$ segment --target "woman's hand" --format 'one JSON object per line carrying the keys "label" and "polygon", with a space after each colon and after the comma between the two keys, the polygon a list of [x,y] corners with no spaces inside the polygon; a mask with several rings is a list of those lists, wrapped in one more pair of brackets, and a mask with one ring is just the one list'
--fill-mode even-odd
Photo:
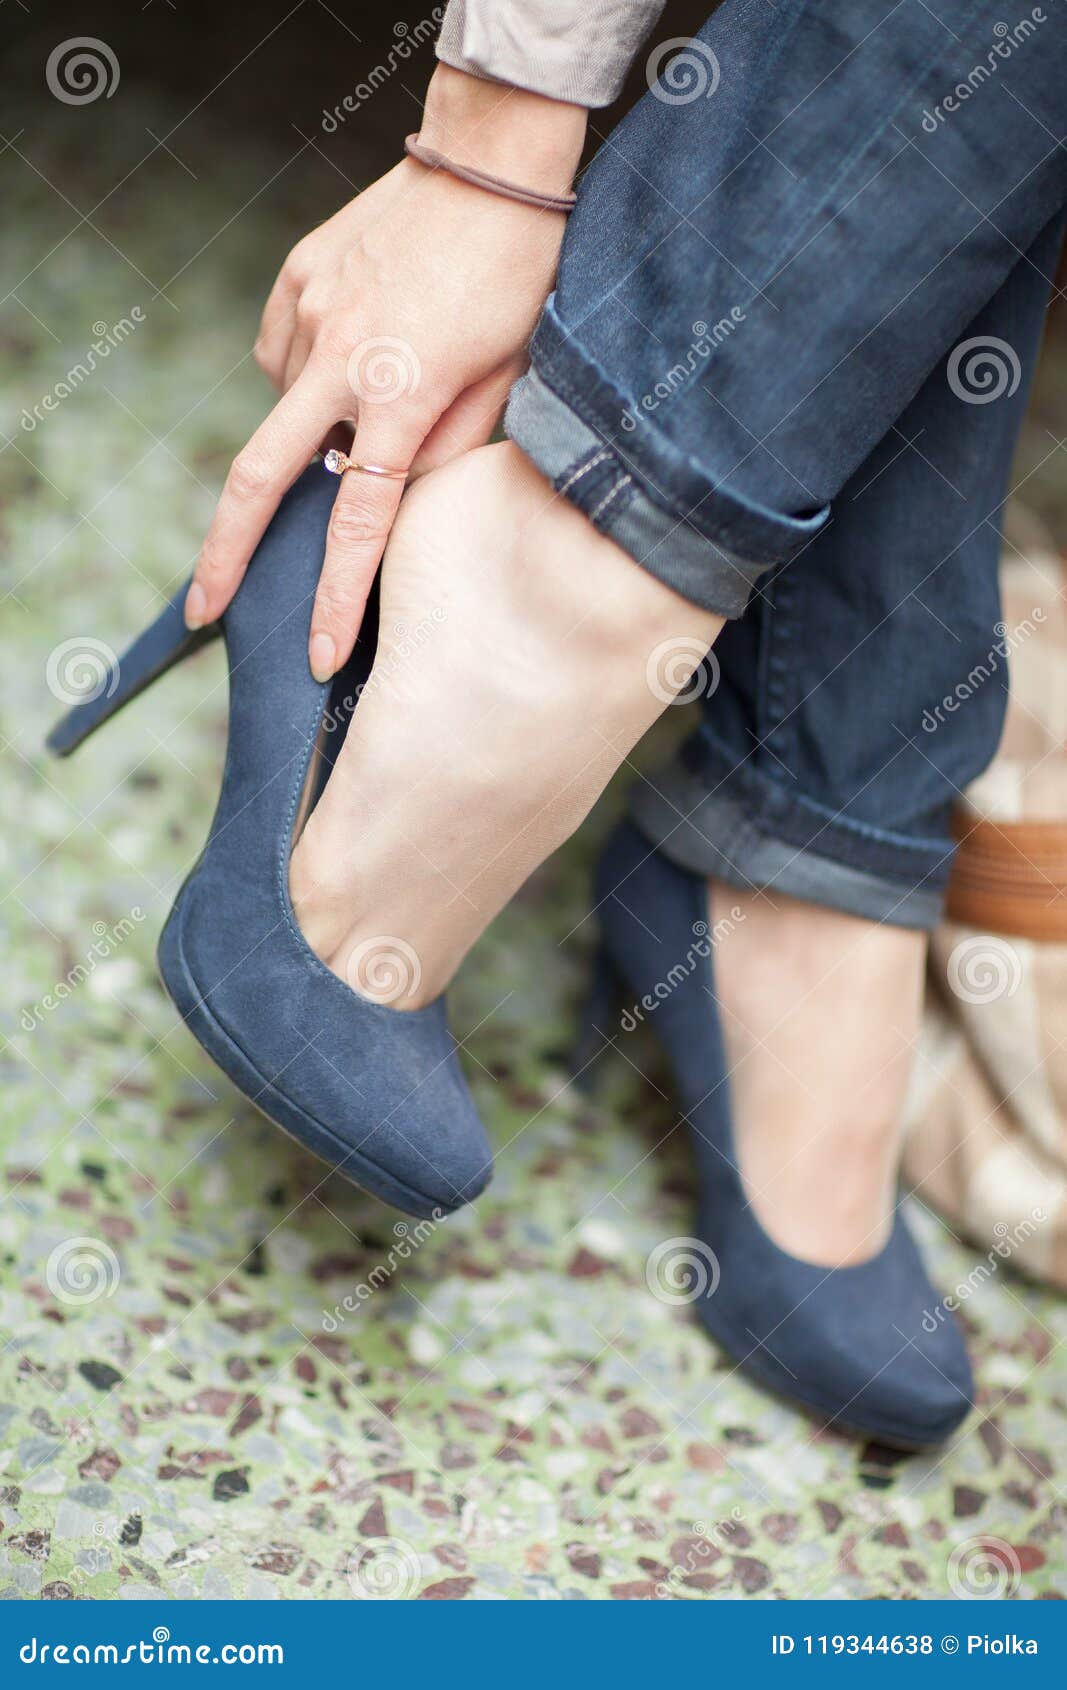
{"label": "woman's hand", "polygon": [[[406,159],[292,249],[265,308],[255,356],[283,397],[232,464],[186,600],[186,619],[195,627],[216,619],[229,603],[282,496],[339,423],[354,421],[353,459],[416,474],[488,440],[512,382],[524,367],[526,344],[553,283],[565,220],[563,215],[520,204]],[[427,144],[456,159],[552,193],[570,185],[584,138],[585,111],[440,66],[432,81],[421,132]],[[401,497],[403,481],[349,472],[338,489],[311,626],[310,661],[317,680],[330,677],[351,652],[370,587]]]}

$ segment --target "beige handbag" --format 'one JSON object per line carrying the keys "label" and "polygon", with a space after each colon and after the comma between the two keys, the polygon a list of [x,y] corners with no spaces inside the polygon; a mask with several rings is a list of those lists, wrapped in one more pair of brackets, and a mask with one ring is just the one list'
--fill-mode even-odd
{"label": "beige handbag", "polygon": [[[956,822],[960,846],[950,887],[946,918],[933,937],[927,1007],[907,1113],[906,1178],[959,1235],[987,1252],[989,1269],[1002,1260],[1035,1277],[1067,1289],[1067,571],[1044,535],[1027,529],[1015,534],[1002,567],[1003,625],[996,637],[995,661],[1011,660],[1012,691],[1004,737],[995,761],[967,793]],[[985,684],[979,673],[968,684]]]}

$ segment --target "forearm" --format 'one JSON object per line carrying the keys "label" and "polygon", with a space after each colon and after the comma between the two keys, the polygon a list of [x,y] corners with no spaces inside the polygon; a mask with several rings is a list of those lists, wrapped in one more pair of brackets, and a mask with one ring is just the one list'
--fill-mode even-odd
{"label": "forearm", "polygon": [[474,76],[441,62],[432,77],[427,94],[420,134],[424,143],[452,159],[549,192],[565,192],[570,187],[580,159],[585,137],[587,114],[581,106]]}

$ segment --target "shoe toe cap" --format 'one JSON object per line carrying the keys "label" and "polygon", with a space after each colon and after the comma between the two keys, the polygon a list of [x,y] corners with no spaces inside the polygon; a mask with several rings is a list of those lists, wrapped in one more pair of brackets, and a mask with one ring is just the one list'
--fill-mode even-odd
{"label": "shoe toe cap", "polygon": [[903,1225],[898,1225],[889,1247],[866,1265],[838,1270],[819,1269],[786,1256],[750,1226],[721,1253],[721,1278],[714,1295],[699,1309],[709,1329],[740,1362],[772,1388],[836,1422],[885,1443],[919,1447],[941,1443],[963,1422],[974,1403],[974,1381],[962,1330],[930,1282],[916,1248]]}
{"label": "shoe toe cap", "polygon": [[450,1055],[437,1069],[410,1086],[390,1086],[377,1096],[367,1087],[356,1108],[347,1085],[338,1085],[332,1104],[325,1107],[319,1085],[312,1092],[319,1119],[328,1121],[347,1153],[337,1155],[337,1167],[363,1186],[368,1184],[368,1168],[379,1170],[396,1191],[381,1187],[378,1193],[411,1212],[437,1219],[453,1212],[480,1196],[492,1174],[492,1151],[482,1122],[454,1056]]}
{"label": "shoe toe cap", "polygon": [[391,1161],[417,1196],[422,1196],[435,1209],[446,1214],[454,1212],[477,1198],[489,1184],[493,1169],[492,1147],[471,1101],[459,1119],[454,1109],[450,1114],[448,1131],[441,1131],[440,1117],[430,1115],[421,1122],[409,1145],[398,1154],[394,1137]]}
{"label": "shoe toe cap", "polygon": [[902,1439],[920,1444],[933,1444],[945,1440],[966,1418],[974,1405],[975,1387],[970,1361],[961,1331],[953,1316],[947,1313],[935,1332],[923,1332],[921,1342],[909,1335],[900,1337],[905,1347],[888,1371],[882,1390],[878,1392],[880,1416],[891,1426],[899,1426]]}
{"label": "shoe toe cap", "polygon": [[281,923],[255,944],[256,923],[252,921],[238,957],[220,941],[217,914],[226,890],[192,886],[183,897],[181,915],[169,924],[160,956],[168,986],[191,1028],[212,1057],[259,1109],[342,1175],[406,1212],[429,1219],[453,1212],[478,1196],[490,1179],[493,1155],[460,1066],[441,1002],[408,1014],[369,1003],[323,967]]}
{"label": "shoe toe cap", "polygon": [[830,1393],[835,1417],[872,1437],[907,1446],[925,1447],[945,1441],[966,1418],[974,1403],[974,1381],[966,1346],[954,1317],[946,1312],[934,1327],[891,1319],[875,1332],[868,1321],[866,1330],[853,1330],[851,1342],[827,1356],[827,1374],[837,1388]]}

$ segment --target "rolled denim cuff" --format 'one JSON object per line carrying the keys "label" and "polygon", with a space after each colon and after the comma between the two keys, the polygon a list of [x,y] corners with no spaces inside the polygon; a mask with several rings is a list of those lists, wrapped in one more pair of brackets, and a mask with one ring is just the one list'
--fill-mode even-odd
{"label": "rolled denim cuff", "polygon": [[629,811],[636,826],[667,858],[692,873],[712,877],[736,888],[770,890],[879,923],[927,931],[935,927],[942,916],[945,890],[955,848],[951,839],[913,840],[859,825],[792,794],[779,794],[771,782],[747,769],[697,773],[685,767],[683,760],[637,784],[630,794]]}
{"label": "rolled denim cuff", "polygon": [[801,551],[827,522],[828,507],[809,517],[794,517],[759,507],[717,487],[707,468],[678,449],[649,417],[625,399],[561,325],[550,298],[532,345],[532,369],[512,389],[505,418],[505,431],[562,494],[643,567],[691,602],[729,619],[742,615],[758,577]]}

